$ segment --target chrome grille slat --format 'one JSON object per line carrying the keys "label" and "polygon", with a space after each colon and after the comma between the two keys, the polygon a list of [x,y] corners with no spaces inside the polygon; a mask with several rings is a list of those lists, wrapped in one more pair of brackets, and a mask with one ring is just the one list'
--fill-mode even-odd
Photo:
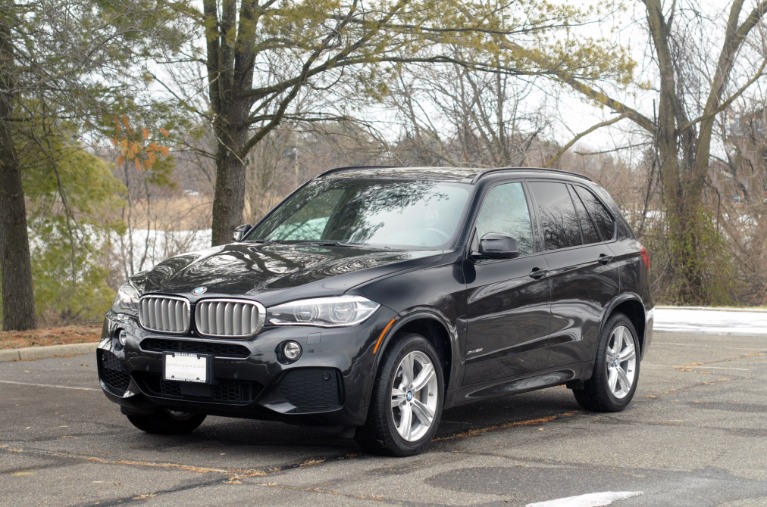
{"label": "chrome grille slat", "polygon": [[178,297],[155,295],[146,295],[141,298],[139,304],[139,319],[141,326],[148,330],[163,333],[176,334],[184,334],[190,329],[191,314],[188,300]]}
{"label": "chrome grille slat", "polygon": [[224,305],[217,305],[215,314],[216,318],[215,325],[216,334],[221,335],[225,335],[224,328],[225,317],[224,316]]}
{"label": "chrome grille slat", "polygon": [[240,323],[239,325],[241,330],[244,329],[249,329],[251,326],[250,322],[251,322],[250,316],[252,312],[247,308],[243,308],[240,315]]}
{"label": "chrome grille slat", "polygon": [[254,301],[231,299],[204,299],[197,302],[195,309],[195,324],[199,334],[205,336],[228,337],[248,337],[256,334],[263,328],[266,310],[260,303]]}

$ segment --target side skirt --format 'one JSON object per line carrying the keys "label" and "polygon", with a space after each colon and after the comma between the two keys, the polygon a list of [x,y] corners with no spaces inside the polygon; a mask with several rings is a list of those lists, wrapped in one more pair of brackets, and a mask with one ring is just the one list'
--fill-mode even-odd
{"label": "side skirt", "polygon": [[488,382],[459,387],[448,394],[445,404],[445,408],[453,407],[506,395],[522,393],[588,379],[591,375],[593,370],[593,363],[589,362],[573,364],[523,377],[500,379]]}

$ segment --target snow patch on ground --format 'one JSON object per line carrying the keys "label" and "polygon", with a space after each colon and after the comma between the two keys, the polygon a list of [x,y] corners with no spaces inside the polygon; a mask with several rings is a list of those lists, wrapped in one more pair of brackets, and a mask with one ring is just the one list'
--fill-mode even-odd
{"label": "snow patch on ground", "polygon": [[689,308],[683,308],[657,307],[654,313],[654,331],[715,334],[760,335],[767,335],[767,311],[731,309],[714,309],[693,307]]}

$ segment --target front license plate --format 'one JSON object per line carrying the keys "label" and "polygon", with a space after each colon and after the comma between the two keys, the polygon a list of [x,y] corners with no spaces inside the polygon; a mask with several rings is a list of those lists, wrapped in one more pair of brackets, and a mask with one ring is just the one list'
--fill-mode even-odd
{"label": "front license plate", "polygon": [[177,353],[166,353],[164,357],[164,380],[187,382],[208,383],[210,364],[209,356],[202,355],[191,353]]}

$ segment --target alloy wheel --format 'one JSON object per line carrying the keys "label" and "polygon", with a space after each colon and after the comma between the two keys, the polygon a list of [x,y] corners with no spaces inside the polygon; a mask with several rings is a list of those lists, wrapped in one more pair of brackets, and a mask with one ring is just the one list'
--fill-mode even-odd
{"label": "alloy wheel", "polygon": [[405,441],[414,442],[423,437],[429,430],[433,423],[438,404],[439,390],[439,384],[434,365],[428,355],[420,351],[413,351],[404,356],[397,368],[392,385],[391,400],[391,407],[393,419],[398,433]]}
{"label": "alloy wheel", "polygon": [[617,326],[613,331],[608,342],[605,357],[608,376],[607,380],[608,386],[613,396],[618,399],[623,399],[629,394],[634,383],[636,372],[636,351],[633,337],[630,330],[624,326]]}

